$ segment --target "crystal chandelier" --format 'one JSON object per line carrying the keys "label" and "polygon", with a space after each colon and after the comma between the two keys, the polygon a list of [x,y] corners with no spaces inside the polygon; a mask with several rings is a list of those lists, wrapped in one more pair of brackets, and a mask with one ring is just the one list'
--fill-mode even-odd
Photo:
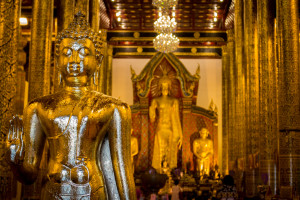
{"label": "crystal chandelier", "polygon": [[177,22],[176,24],[175,18],[169,19],[171,18],[167,15],[162,15],[158,20],[154,22],[154,30],[159,33],[173,33],[171,32],[175,31],[175,30],[177,26]]}
{"label": "crystal chandelier", "polygon": [[176,6],[178,2],[178,0],[152,0],[152,5],[158,7],[156,8],[168,9]]}
{"label": "crystal chandelier", "polygon": [[152,4],[158,8],[159,10],[159,16],[158,20],[154,22],[154,30],[159,33],[153,41],[154,47],[156,50],[164,53],[168,53],[176,50],[179,45],[179,40],[176,36],[172,34],[175,30],[177,26],[177,24],[174,17],[172,20],[168,14],[170,8],[173,8],[172,16],[175,17],[175,6],[177,5],[178,1],[179,0],[152,0]]}
{"label": "crystal chandelier", "polygon": [[179,44],[179,39],[171,33],[161,33],[153,40],[154,46],[156,50],[161,52],[168,53],[176,50]]}

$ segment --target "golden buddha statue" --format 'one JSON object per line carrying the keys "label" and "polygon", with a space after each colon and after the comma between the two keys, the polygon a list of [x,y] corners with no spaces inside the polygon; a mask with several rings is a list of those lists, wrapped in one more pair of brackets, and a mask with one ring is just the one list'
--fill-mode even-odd
{"label": "golden buddha statue", "polygon": [[199,131],[200,135],[200,138],[194,140],[193,145],[193,152],[197,158],[197,171],[199,171],[201,175],[207,174],[208,175],[210,171],[210,161],[213,154],[213,145],[212,140],[208,138],[209,131],[205,128],[203,128]]}
{"label": "golden buddha statue", "polygon": [[84,15],[78,12],[69,27],[58,35],[56,41],[56,66],[60,71],[64,84],[62,90],[54,94],[35,99],[25,108],[23,121],[18,115],[12,119],[7,141],[7,156],[17,179],[26,184],[33,183],[37,177],[45,143],[49,142],[49,154],[46,180],[41,192],[41,199],[85,199],[89,200],[102,199],[136,199],[135,189],[130,160],[130,142],[131,114],[129,106],[119,100],[89,89],[91,78],[100,64],[102,55],[100,54],[101,42],[97,34],[92,31],[86,21]]}
{"label": "golden buddha statue", "polygon": [[168,164],[170,169],[177,168],[177,151],[181,148],[182,142],[182,132],[180,119],[179,112],[179,102],[176,98],[169,96],[169,90],[171,87],[171,81],[169,77],[168,79],[167,73],[163,70],[163,75],[159,81],[159,86],[161,90],[162,95],[153,99],[150,106],[149,111],[149,116],[152,123],[156,120],[156,108],[158,111],[158,120],[155,137],[153,154],[152,163],[152,167],[161,172],[161,167],[162,161],[166,161]]}
{"label": "golden buddha statue", "polygon": [[132,129],[131,132],[131,160],[132,170],[134,174],[134,156],[138,154],[138,141],[136,137],[132,135],[133,131]]}

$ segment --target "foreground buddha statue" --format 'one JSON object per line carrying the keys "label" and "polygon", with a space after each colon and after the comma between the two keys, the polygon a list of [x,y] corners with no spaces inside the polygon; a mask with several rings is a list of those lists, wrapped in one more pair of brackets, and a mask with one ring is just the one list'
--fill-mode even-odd
{"label": "foreground buddha statue", "polygon": [[205,174],[209,175],[210,170],[210,166],[211,158],[213,154],[213,145],[212,140],[208,138],[209,131],[205,128],[202,128],[199,132],[200,134],[200,138],[194,140],[193,145],[193,152],[194,154],[197,158],[197,171],[199,171],[201,175],[204,175]]}
{"label": "foreground buddha statue", "polygon": [[161,96],[157,97],[152,100],[151,105],[149,109],[149,116],[152,123],[156,120],[156,108],[158,111],[158,121],[156,129],[152,162],[152,167],[156,169],[160,172],[161,170],[161,166],[163,161],[167,163],[170,169],[177,168],[177,151],[181,148],[182,142],[182,132],[180,119],[179,112],[179,102],[176,98],[169,96],[169,90],[171,87],[171,79],[167,77],[167,73],[163,69],[163,75],[159,81],[159,86],[161,90]]}
{"label": "foreground buddha statue", "polygon": [[24,111],[24,118],[14,117],[11,121],[11,127],[7,138],[8,158],[15,175],[21,181],[28,184],[33,183],[37,177],[46,139],[49,144],[49,157],[46,181],[42,188],[41,199],[47,200],[52,199],[76,200],[83,199],[87,200],[104,199],[135,199],[135,189],[130,160],[130,139],[131,119],[130,108],[119,100],[89,89],[91,78],[100,64],[101,56],[101,43],[98,35],[91,30],[82,14],[78,13],[69,27],[57,36],[56,45],[56,55],[57,67],[61,73],[64,84],[63,89],[55,94],[46,96],[33,100]]}

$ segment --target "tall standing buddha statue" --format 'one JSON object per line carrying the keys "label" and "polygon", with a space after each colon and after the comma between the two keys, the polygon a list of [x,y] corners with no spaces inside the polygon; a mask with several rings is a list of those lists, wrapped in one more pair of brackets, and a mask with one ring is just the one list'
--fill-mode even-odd
{"label": "tall standing buddha statue", "polygon": [[8,134],[7,143],[7,157],[18,180],[28,184],[33,183],[37,177],[46,139],[49,144],[49,158],[46,181],[42,188],[41,199],[87,199],[136,199],[135,194],[134,183],[130,160],[130,145],[131,113],[128,105],[116,99],[95,91],[90,90],[89,84],[101,61],[101,42],[98,34],[93,32],[87,23],[84,15],[77,13],[69,27],[58,35],[56,41],[56,65],[61,74],[64,85],[62,90],[54,94],[35,99],[25,108],[23,120],[16,116],[11,120],[11,127]]}
{"label": "tall standing buddha statue", "polygon": [[157,97],[152,100],[151,105],[149,109],[149,116],[152,123],[156,120],[156,110],[158,110],[158,121],[156,129],[154,144],[152,163],[152,167],[160,171],[162,167],[162,163],[167,162],[170,169],[177,168],[177,151],[181,148],[182,142],[182,132],[179,111],[179,102],[176,98],[169,96],[169,90],[171,87],[171,79],[167,76],[167,72],[163,69],[163,75],[160,79],[158,84],[161,91],[161,96]]}

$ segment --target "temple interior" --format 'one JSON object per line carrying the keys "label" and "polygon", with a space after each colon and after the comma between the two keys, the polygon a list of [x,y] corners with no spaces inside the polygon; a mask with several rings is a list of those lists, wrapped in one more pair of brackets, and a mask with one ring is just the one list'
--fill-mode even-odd
{"label": "temple interior", "polygon": [[[299,0],[293,0],[13,0],[0,0],[0,44],[0,199],[31,200],[44,199],[134,199],[133,194],[140,199],[300,199],[300,121],[299,24]],[[89,59],[84,64],[99,63],[92,75],[83,75],[88,77],[86,85],[89,90],[100,92],[98,96],[81,96],[76,104],[71,101],[69,109],[64,103],[52,109],[49,103],[64,97],[66,103],[73,96],[55,96],[73,81],[65,77],[73,70],[76,84],[81,84],[86,80],[78,76],[82,71],[82,63],[69,67],[70,59],[65,73],[61,68],[71,54],[82,60]],[[101,150],[108,147],[111,160],[112,176],[116,176],[114,186],[104,174],[102,179],[80,178],[80,172],[96,177],[93,171],[102,170],[105,175],[105,163],[96,170],[88,164],[99,160],[90,157],[92,153],[82,153],[97,138],[91,134],[96,130],[105,137]],[[117,125],[103,125],[104,114],[93,118],[98,104],[92,104],[91,99],[98,97],[101,93],[115,98],[103,100],[101,105],[111,101],[116,107],[111,121],[115,120]],[[38,172],[35,182],[29,185],[20,182],[13,166],[25,166],[26,159],[36,165],[34,169],[29,168],[28,176],[34,176],[32,171]],[[55,123],[57,113],[64,113],[67,118],[60,121],[61,135],[51,135],[52,128],[45,128],[42,121],[47,117]],[[33,123],[41,124],[41,131],[48,138],[36,149],[41,149],[40,157],[30,156],[39,151],[33,148],[42,139],[32,140],[38,137],[38,125]],[[71,151],[76,145],[76,164],[70,164],[62,158],[65,152]],[[34,102],[50,102],[37,110],[45,113],[29,118]],[[110,126],[117,133],[115,146],[106,147],[105,140],[114,145],[113,137],[104,134],[110,131]],[[25,139],[14,139],[18,128],[24,122]],[[83,120],[99,119],[95,126],[90,122],[83,126]],[[8,149],[16,152],[19,157],[7,156]],[[51,193],[53,187],[59,187],[64,192]],[[112,197],[114,190],[109,188],[116,188],[120,197]],[[85,128],[88,135],[78,136]],[[76,133],[78,139],[72,139],[71,133]],[[115,126],[121,126],[121,136]],[[88,137],[89,143],[80,142]],[[63,169],[68,174],[64,180]],[[48,183],[56,179],[54,186]],[[104,187],[103,194],[97,188]],[[72,22],[76,14],[78,21]],[[90,26],[85,27],[85,19]],[[69,131],[71,136],[64,136]],[[45,195],[44,190],[52,195]],[[69,179],[68,183],[60,182]],[[107,105],[102,110],[109,109]]]}

